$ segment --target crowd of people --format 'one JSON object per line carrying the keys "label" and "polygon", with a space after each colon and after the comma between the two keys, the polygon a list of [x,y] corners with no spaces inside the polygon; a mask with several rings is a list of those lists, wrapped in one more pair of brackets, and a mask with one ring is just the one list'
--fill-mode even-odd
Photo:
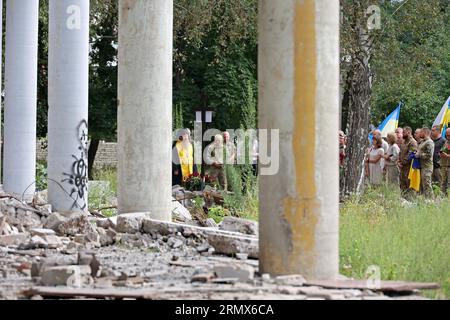
{"label": "crowd of people", "polygon": [[[433,188],[433,184],[438,185],[445,196],[450,188],[450,129],[445,130],[445,138],[441,134],[441,128],[435,125],[431,130],[427,127],[415,129],[414,134],[411,127],[397,128],[395,132],[391,132],[387,134],[386,140],[383,139],[380,130],[374,130],[372,133],[371,147],[367,150],[365,157],[365,176],[369,184],[374,185],[378,185],[386,183],[400,187],[403,194],[408,193],[414,190],[428,198],[434,197]],[[414,175],[420,176],[415,180]]]}
{"label": "crowd of people", "polygon": [[[235,143],[231,137],[229,132],[226,131],[221,134],[215,134],[213,142],[207,145],[204,154],[204,160],[203,164],[206,168],[207,174],[212,183],[224,190],[228,190],[228,183],[225,165],[234,165],[237,161],[237,149]],[[200,177],[197,166],[194,162],[194,148],[191,142],[190,129],[180,129],[177,134],[177,138],[172,147],[172,185],[181,185],[193,176],[199,177],[205,180],[205,176]],[[251,156],[254,175],[257,171],[258,151],[258,142],[255,138],[252,145]]]}

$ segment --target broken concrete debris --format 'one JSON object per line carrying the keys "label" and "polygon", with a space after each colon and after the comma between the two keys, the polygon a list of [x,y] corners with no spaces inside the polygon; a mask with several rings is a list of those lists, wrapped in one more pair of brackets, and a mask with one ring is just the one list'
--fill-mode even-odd
{"label": "broken concrete debris", "polygon": [[[259,275],[257,269],[258,252],[257,223],[229,216],[218,225],[210,218],[208,227],[200,227],[190,222],[188,216],[184,215],[185,223],[162,222],[150,219],[148,213],[132,213],[110,218],[99,218],[80,213],[69,214],[47,211],[43,195],[39,195],[30,206],[12,198],[0,198],[0,274],[3,278],[0,299],[23,297],[42,299],[46,297],[138,297],[164,299],[174,299],[183,297],[195,299],[207,299],[212,296],[225,299],[258,299],[267,297],[297,299],[390,299],[381,293],[365,289],[348,287],[344,289],[324,288],[335,284],[310,284],[300,275],[281,276],[273,277],[267,274]],[[413,289],[407,297],[417,298],[417,292]],[[126,287],[125,292],[117,287]],[[177,221],[182,220],[179,214]]]}
{"label": "broken concrete debris", "polygon": [[91,268],[87,265],[72,265],[68,266],[59,266],[46,268],[42,274],[40,281],[41,284],[47,286],[57,286],[80,287],[84,284],[92,284],[92,279],[90,278],[91,272]]}
{"label": "broken concrete debris", "polygon": [[245,264],[226,264],[224,265],[218,265],[214,266],[214,272],[218,278],[229,279],[236,279],[242,282],[247,282],[253,280],[255,271],[253,267]]}
{"label": "broken concrete debris", "polygon": [[223,220],[219,225],[219,228],[222,230],[241,233],[243,234],[256,235],[258,234],[258,223],[255,221],[248,220],[231,216],[226,216]]}

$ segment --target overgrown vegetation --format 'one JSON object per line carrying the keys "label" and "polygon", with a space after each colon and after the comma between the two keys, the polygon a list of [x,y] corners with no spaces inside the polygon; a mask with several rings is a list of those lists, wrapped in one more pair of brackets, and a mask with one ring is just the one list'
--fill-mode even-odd
{"label": "overgrown vegetation", "polygon": [[112,207],[116,206],[115,200],[117,196],[117,173],[116,169],[110,168],[104,168],[104,169],[93,171],[94,180],[104,182],[104,184],[96,185],[94,186],[90,185],[89,192],[89,210],[101,210],[101,213],[106,216],[112,216],[117,214],[117,209]]}
{"label": "overgrown vegetation", "polygon": [[438,199],[434,202],[428,202],[420,196],[411,202],[400,200],[399,190],[383,187],[379,189],[368,189],[363,196],[350,199],[342,206],[340,217],[340,255],[341,273],[347,276],[361,279],[366,278],[366,270],[370,265],[380,266],[381,280],[403,280],[425,282],[436,282],[443,286],[441,290],[426,293],[430,297],[444,299],[450,299],[450,257],[449,253],[450,243],[450,198]]}

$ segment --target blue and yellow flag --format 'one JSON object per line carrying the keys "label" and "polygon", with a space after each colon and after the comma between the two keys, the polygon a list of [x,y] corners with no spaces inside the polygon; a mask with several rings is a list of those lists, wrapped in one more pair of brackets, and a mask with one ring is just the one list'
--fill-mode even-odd
{"label": "blue and yellow flag", "polygon": [[414,190],[417,192],[421,191],[420,190],[421,178],[420,169],[420,165],[418,165],[419,161],[418,159],[413,159],[415,160],[411,161],[411,166],[409,172],[408,179],[410,180],[410,184],[409,188]]}
{"label": "blue and yellow flag", "polygon": [[449,127],[450,121],[450,97],[449,97],[443,106],[441,110],[433,124],[433,128],[435,126],[440,126],[441,130],[442,130],[442,134],[444,134],[444,131]]}
{"label": "blue and yellow flag", "polygon": [[[388,132],[393,132],[397,129],[398,125],[399,118],[401,106],[402,106],[402,103],[400,102],[395,110],[381,123],[377,129],[381,131],[382,137],[387,137]],[[371,142],[372,138],[372,134],[369,134],[369,139]]]}

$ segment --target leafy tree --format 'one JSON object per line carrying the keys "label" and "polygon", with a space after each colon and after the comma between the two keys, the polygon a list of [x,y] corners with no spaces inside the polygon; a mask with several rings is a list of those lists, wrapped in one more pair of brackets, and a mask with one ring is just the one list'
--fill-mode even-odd
{"label": "leafy tree", "polygon": [[92,177],[92,168],[100,139],[111,140],[116,140],[117,124],[117,59],[118,37],[118,2],[115,0],[95,0],[91,2],[91,14],[90,41],[91,45],[90,60],[89,107],[89,133],[91,140],[88,157],[88,171],[91,179]]}
{"label": "leafy tree", "polygon": [[387,17],[386,26],[382,36],[375,44],[376,48],[373,60],[373,65],[375,76],[373,95],[372,123],[378,124],[390,113],[401,99],[406,103],[401,112],[399,125],[416,127],[431,126],[442,106],[450,94],[449,90],[450,84],[450,27],[448,23],[450,16],[450,3],[446,0],[437,0],[423,1],[411,0],[403,4],[400,10],[396,11],[399,6],[399,2],[386,1],[383,6],[383,15]]}

